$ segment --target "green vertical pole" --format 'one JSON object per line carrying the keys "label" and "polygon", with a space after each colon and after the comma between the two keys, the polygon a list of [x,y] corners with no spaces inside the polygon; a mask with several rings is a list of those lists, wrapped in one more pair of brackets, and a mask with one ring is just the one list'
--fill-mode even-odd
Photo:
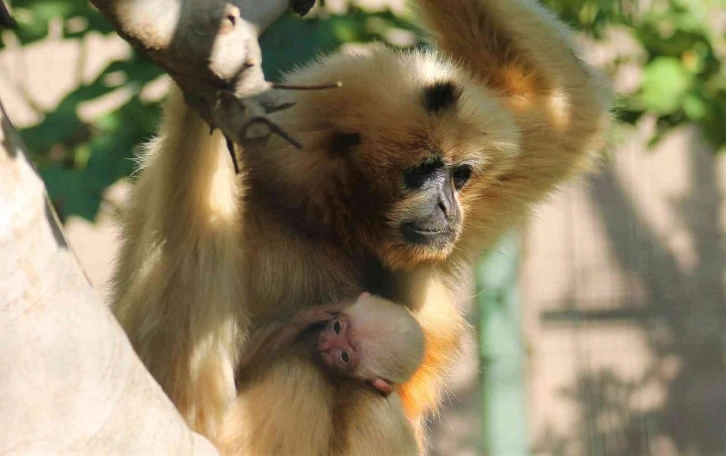
{"label": "green vertical pole", "polygon": [[476,277],[477,297],[481,318],[481,332],[480,337],[483,383],[483,406],[484,444],[487,456],[524,456],[529,453],[528,448],[526,413],[526,398],[523,343],[519,293],[517,283],[519,259],[519,235],[509,235],[498,246],[486,255],[478,267]]}

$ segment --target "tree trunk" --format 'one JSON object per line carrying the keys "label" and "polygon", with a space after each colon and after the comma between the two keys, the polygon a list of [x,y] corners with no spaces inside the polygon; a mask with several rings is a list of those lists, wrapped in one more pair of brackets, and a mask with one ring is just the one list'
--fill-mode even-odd
{"label": "tree trunk", "polygon": [[121,328],[91,286],[64,237],[39,175],[30,163],[20,137],[0,106],[0,454],[218,454],[209,442],[191,432],[173,405],[141,363]]}
{"label": "tree trunk", "polygon": [[[191,432],[167,397],[142,364],[116,320],[93,289],[66,241],[38,173],[29,161],[23,143],[0,103],[0,454],[219,454],[205,438]],[[264,122],[266,113],[286,107],[284,101],[272,92],[261,71],[261,58],[257,36],[289,7],[304,15],[315,0],[93,0],[123,37],[165,69],[183,90],[188,103],[210,123],[240,144],[275,131],[275,126]],[[0,26],[16,25],[0,0]],[[266,128],[249,129],[252,124]]]}

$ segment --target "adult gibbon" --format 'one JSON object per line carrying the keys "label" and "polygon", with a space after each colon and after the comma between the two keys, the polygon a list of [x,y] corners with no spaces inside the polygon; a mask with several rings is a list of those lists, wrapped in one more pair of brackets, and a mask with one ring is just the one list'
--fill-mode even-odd
{"label": "adult gibbon", "polygon": [[[505,230],[522,221],[532,205],[542,200],[562,181],[590,167],[608,123],[609,95],[602,82],[574,55],[568,30],[532,0],[417,0],[423,21],[431,30],[439,52],[398,52],[376,45],[363,52],[327,56],[289,76],[288,83],[311,84],[340,79],[342,89],[294,93],[296,106],[273,115],[276,122],[305,145],[300,151],[279,139],[241,152],[242,173],[236,176],[221,133],[209,134],[209,126],[172,90],[158,138],[149,146],[124,220],[123,240],[114,281],[113,309],[143,361],[194,429],[212,438],[227,454],[362,455],[417,454],[423,451],[422,416],[435,408],[466,327],[457,298],[473,263]],[[235,391],[234,371],[250,330],[309,306],[355,298],[366,290],[408,307],[424,329],[426,346],[422,367],[397,393],[384,397],[352,380],[334,379],[294,350],[251,378],[244,391]]]}

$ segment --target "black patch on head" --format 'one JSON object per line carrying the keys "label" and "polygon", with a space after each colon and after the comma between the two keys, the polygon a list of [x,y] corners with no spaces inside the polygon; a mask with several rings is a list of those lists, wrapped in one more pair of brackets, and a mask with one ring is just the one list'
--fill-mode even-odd
{"label": "black patch on head", "polygon": [[342,155],[346,155],[356,146],[360,145],[361,141],[361,134],[356,132],[350,133],[337,132],[333,135],[332,144],[332,150]]}
{"label": "black patch on head", "polygon": [[437,113],[453,106],[461,96],[461,89],[452,82],[450,81],[440,81],[424,89],[424,102],[426,110],[432,113]]}

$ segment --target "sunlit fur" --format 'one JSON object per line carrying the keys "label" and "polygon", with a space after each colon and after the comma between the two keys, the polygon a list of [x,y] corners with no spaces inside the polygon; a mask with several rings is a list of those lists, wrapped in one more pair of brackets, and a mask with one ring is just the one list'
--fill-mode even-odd
{"label": "sunlit fur", "polygon": [[[296,108],[277,114],[276,119],[304,142],[305,150],[297,151],[279,139],[264,153],[252,153],[251,165],[262,180],[282,193],[287,204],[315,230],[342,237],[341,241],[353,249],[374,251],[388,266],[410,268],[422,262],[447,258],[453,248],[453,244],[440,251],[414,246],[402,240],[398,224],[421,211],[418,193],[406,191],[402,177],[404,170],[420,164],[440,153],[448,164],[471,164],[475,174],[494,180],[511,165],[519,150],[519,133],[511,116],[494,96],[446,58],[423,52],[400,53],[378,45],[353,54],[341,54],[323,59],[291,75],[291,83],[311,84],[323,78],[343,81],[343,88],[322,92],[296,94]],[[454,109],[435,114],[425,111],[423,89],[439,81],[453,81],[464,90]],[[361,135],[360,144],[341,151],[333,147],[335,134],[357,132]],[[458,195],[465,219],[471,203],[476,200],[476,188],[468,186]]]}
{"label": "sunlit fur", "polygon": [[348,330],[352,345],[358,350],[359,362],[355,369],[355,377],[365,381],[378,377],[391,381],[397,385],[410,379],[423,358],[425,341],[421,327],[406,308],[375,296],[361,297],[351,306],[345,310],[351,326]]}
{"label": "sunlit fur", "polygon": [[228,157],[219,134],[212,135],[196,114],[188,110],[179,96],[173,95],[167,103],[160,136],[148,145],[141,164],[140,176],[129,197],[130,203],[124,214],[120,250],[112,286],[112,309],[144,363],[190,424],[197,429],[214,430],[231,399],[235,396],[233,367],[244,338],[247,314],[239,299],[243,289],[241,281],[241,222],[240,201],[242,189],[229,171]]}
{"label": "sunlit fur", "polygon": [[[160,138],[149,148],[125,223],[123,246],[116,275],[113,307],[142,358],[191,425],[214,440],[226,453],[250,455],[392,455],[420,454],[424,435],[422,415],[436,408],[448,372],[457,355],[466,326],[461,309],[462,283],[476,259],[507,229],[523,221],[531,206],[547,197],[559,183],[590,167],[608,122],[608,94],[600,80],[574,56],[567,31],[546,12],[528,0],[418,0],[423,20],[431,29],[440,53],[397,53],[379,45],[359,54],[338,55],[318,61],[290,76],[291,82],[312,83],[342,80],[342,89],[294,94],[296,107],[275,115],[275,120],[306,146],[300,151],[275,138],[266,147],[242,152],[243,174],[235,177],[221,137],[211,135],[201,119],[182,105],[180,94],[172,92]],[[293,350],[252,381],[248,389],[233,402],[233,372],[238,350],[243,350],[246,324],[257,325],[305,306],[356,298],[365,289],[407,306],[423,328],[426,346],[422,366],[396,393],[385,398],[353,381],[333,381],[306,357]],[[469,163],[476,171],[457,197],[463,218],[455,242],[435,248],[409,245],[400,236],[399,224],[423,210],[419,196],[403,186],[402,172],[429,159],[434,151],[447,163]],[[455,105],[429,113],[422,95],[427,85],[452,80],[461,91]]]}

